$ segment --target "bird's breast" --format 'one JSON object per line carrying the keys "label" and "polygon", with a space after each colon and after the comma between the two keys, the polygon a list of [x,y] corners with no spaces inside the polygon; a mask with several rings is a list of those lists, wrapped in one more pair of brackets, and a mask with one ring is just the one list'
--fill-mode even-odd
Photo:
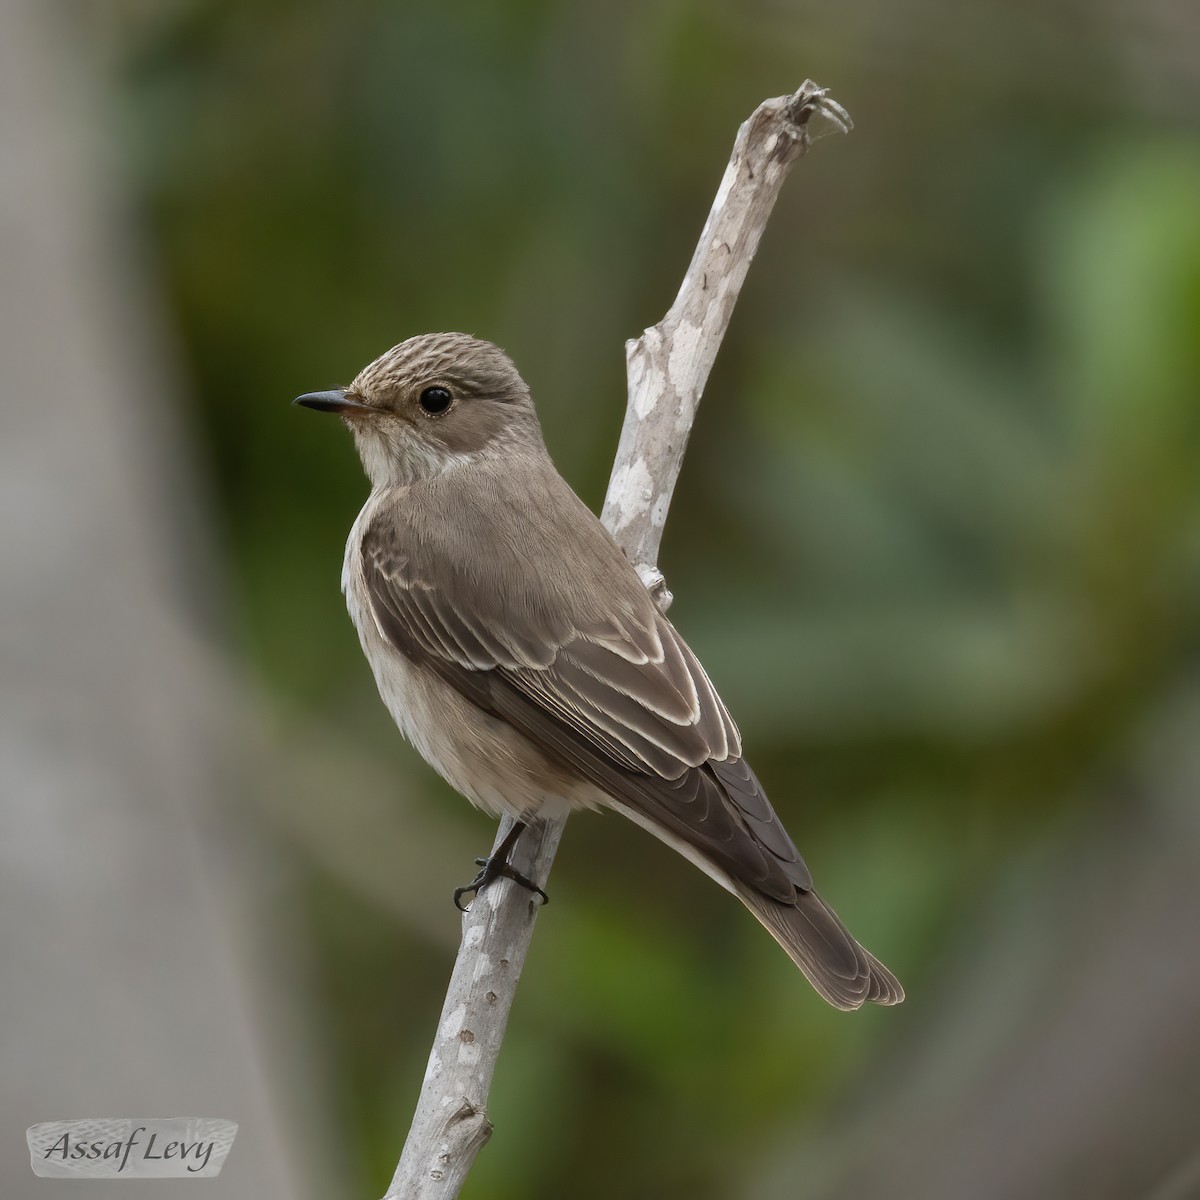
{"label": "bird's breast", "polygon": [[399,729],[433,768],[472,803],[495,816],[507,813],[519,819],[559,813],[570,807],[595,805],[601,800],[593,787],[555,765],[530,741],[506,723],[477,707],[427,667],[410,659],[386,637],[375,616],[363,569],[362,540],[383,498],[373,494],[350,530],[341,582],[350,616],[383,700]]}

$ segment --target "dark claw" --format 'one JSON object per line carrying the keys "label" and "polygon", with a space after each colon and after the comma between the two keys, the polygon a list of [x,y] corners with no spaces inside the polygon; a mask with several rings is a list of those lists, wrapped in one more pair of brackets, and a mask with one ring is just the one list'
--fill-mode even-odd
{"label": "dark claw", "polygon": [[477,859],[476,863],[481,866],[481,870],[469,884],[454,889],[453,896],[454,903],[460,912],[467,912],[469,906],[464,906],[462,902],[463,897],[469,894],[475,896],[497,878],[505,877],[539,896],[544,906],[549,903],[548,894],[526,876],[512,868],[507,862],[500,862],[493,865],[489,859]]}
{"label": "dark claw", "polygon": [[464,906],[462,902],[462,897],[469,893],[477,893],[479,889],[475,886],[474,881],[468,885],[455,888],[453,894],[453,901],[456,907],[460,912],[465,913],[468,911],[468,906]]}
{"label": "dark claw", "polygon": [[453,895],[455,905],[461,913],[469,910],[461,903],[465,895],[475,896],[498,877],[506,877],[539,896],[545,905],[550,901],[545,891],[510,865],[508,858],[524,826],[516,825],[505,840],[490,857],[475,859],[475,863],[480,869],[477,875],[469,884],[455,889]]}
{"label": "dark claw", "polygon": [[518,872],[506,863],[500,873],[526,889],[540,897],[543,906],[549,903],[548,894],[541,888],[524,875]]}

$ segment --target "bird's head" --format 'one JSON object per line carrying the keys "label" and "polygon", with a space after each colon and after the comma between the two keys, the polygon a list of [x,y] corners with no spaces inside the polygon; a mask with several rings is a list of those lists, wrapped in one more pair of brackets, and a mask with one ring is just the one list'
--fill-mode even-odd
{"label": "bird's head", "polygon": [[528,388],[508,356],[494,344],[459,333],[422,334],[399,344],[368,365],[343,389],[301,395],[293,403],[312,409],[340,414],[351,430],[369,478],[375,487],[414,483],[484,454],[495,455],[530,446],[542,447],[540,428]]}

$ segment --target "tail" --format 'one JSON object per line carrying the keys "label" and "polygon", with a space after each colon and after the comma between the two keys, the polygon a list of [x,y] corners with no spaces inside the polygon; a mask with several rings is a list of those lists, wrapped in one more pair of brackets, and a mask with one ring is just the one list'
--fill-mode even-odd
{"label": "tail", "polygon": [[888,1005],[899,1004],[904,998],[904,990],[894,975],[852,937],[834,912],[815,891],[797,889],[794,904],[783,903],[739,883],[734,886],[735,893],[788,954],[818,993],[833,1006],[842,1010],[856,1010],[866,1002]]}
{"label": "tail", "polygon": [[705,803],[691,801],[686,820],[665,809],[670,823],[660,815],[610,798],[612,806],[667,844],[740,899],[792,959],[818,993],[835,1008],[853,1011],[868,1002],[894,1006],[904,1000],[904,990],[893,974],[851,936],[835,913],[813,889],[810,873],[748,766],[740,761],[707,763],[707,771],[692,774]]}

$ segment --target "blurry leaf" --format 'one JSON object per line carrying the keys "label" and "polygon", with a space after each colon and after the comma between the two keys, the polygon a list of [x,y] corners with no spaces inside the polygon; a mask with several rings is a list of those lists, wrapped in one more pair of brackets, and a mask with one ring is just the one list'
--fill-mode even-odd
{"label": "blurry leaf", "polygon": [[1200,225],[1195,216],[1200,187],[1200,153],[1162,141],[1138,146],[1119,140],[1108,144],[1088,177],[1077,180],[1048,214],[1039,247],[1046,261],[1047,314],[1057,338],[1059,381],[1077,435],[1087,451],[1129,460],[1133,468],[1155,469],[1157,459],[1168,468],[1181,455],[1192,461],[1200,452],[1200,337]]}

